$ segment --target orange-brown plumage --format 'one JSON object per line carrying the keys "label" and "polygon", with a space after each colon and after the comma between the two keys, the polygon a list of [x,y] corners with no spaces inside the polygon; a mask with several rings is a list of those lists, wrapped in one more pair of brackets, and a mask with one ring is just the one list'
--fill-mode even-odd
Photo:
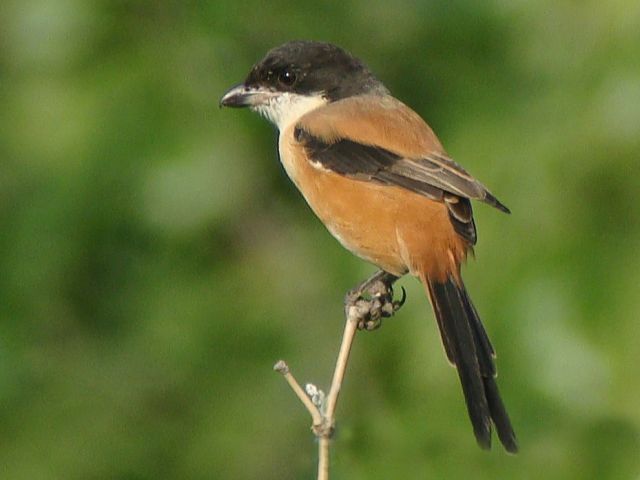
{"label": "orange-brown plumage", "polygon": [[[426,123],[414,112],[400,102],[390,97],[381,104],[356,97],[326,105],[310,112],[281,133],[279,146],[282,161],[288,173],[318,217],[344,246],[357,255],[398,276],[409,272],[418,277],[425,275],[437,279],[445,279],[448,273],[458,277],[459,265],[465,258],[468,245],[455,231],[451,223],[446,205],[400,187],[384,185],[369,181],[349,178],[311,163],[306,155],[304,145],[295,139],[294,127],[298,126],[329,142],[339,138],[348,138],[366,145],[383,145],[399,155],[415,157],[424,156],[435,151],[442,152],[440,143]],[[394,123],[387,121],[390,114],[394,116]]]}
{"label": "orange-brown plumage", "polygon": [[383,145],[387,149],[404,156],[415,158],[434,153],[444,153],[443,147],[432,130],[417,113],[395,98],[390,96],[384,97],[364,95],[352,97],[328,104],[309,113],[300,119],[299,125],[309,128],[316,135],[328,141],[346,137],[360,143],[372,145]]}

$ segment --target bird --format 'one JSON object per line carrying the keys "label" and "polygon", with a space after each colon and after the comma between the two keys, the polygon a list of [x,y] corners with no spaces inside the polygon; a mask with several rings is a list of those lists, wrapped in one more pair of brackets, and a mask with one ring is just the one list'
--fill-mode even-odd
{"label": "bird", "polygon": [[507,453],[518,452],[516,436],[496,383],[495,351],[461,277],[461,266],[478,239],[470,200],[483,202],[505,213],[511,213],[490,191],[450,157],[429,125],[413,110],[395,97],[361,60],[334,44],[308,40],[294,40],[273,48],[251,68],[243,83],[229,89],[220,100],[220,107],[248,108],[269,120],[279,129],[278,146],[280,160],[288,176],[330,233],[350,252],[380,268],[378,279],[389,285],[406,274],[419,278],[432,305],[446,355],[450,363],[457,369],[466,405],[477,442],[482,449],[490,449],[493,428]]}

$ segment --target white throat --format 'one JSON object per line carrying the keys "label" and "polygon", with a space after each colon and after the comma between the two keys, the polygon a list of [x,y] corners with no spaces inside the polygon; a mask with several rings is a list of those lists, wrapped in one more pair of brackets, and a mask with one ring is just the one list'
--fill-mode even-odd
{"label": "white throat", "polygon": [[327,99],[323,97],[320,93],[313,95],[303,95],[286,92],[271,96],[267,103],[250,108],[263,116],[276,125],[278,129],[282,132],[290,125],[307,113],[327,103]]}

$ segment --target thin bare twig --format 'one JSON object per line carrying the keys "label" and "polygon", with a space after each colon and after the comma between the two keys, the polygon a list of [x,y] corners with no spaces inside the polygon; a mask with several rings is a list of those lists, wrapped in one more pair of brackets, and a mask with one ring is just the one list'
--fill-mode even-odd
{"label": "thin bare twig", "polygon": [[359,309],[355,306],[348,306],[347,318],[345,327],[333,377],[326,404],[326,410],[324,416],[326,420],[330,421],[329,428],[332,429],[335,421],[335,412],[339,395],[347,366],[351,349],[356,332],[359,318]]}
{"label": "thin bare twig", "polygon": [[[351,350],[358,328],[378,328],[381,318],[390,316],[404,304],[404,289],[402,301],[394,302],[392,296],[391,284],[395,278],[384,272],[379,272],[347,296],[345,313],[346,322],[329,392],[325,402],[322,398],[324,394],[314,386],[305,392],[293,376],[287,364],[281,359],[273,368],[283,375],[294,392],[311,415],[313,423],[312,429],[318,440],[318,480],[329,480],[330,441],[335,427],[335,413]],[[365,300],[360,296],[363,291],[370,291],[372,300]],[[316,397],[316,392],[321,400],[316,403],[309,396]],[[384,282],[385,277],[389,283]]]}
{"label": "thin bare twig", "polygon": [[311,415],[314,429],[320,427],[323,423],[323,416],[318,408],[311,400],[291,373],[288,366],[284,360],[280,360],[273,366],[274,370],[282,374],[294,392],[301,401]]}
{"label": "thin bare twig", "polygon": [[274,365],[274,370],[282,374],[296,395],[301,401],[312,417],[313,425],[312,429],[318,438],[318,480],[329,480],[329,465],[330,441],[335,425],[335,413],[339,395],[346,370],[351,350],[357,329],[358,323],[365,313],[362,306],[347,306],[346,322],[341,344],[329,392],[325,404],[325,408],[321,410],[314,404],[294,377],[285,361],[281,360]]}
{"label": "thin bare twig", "polygon": [[318,480],[329,480],[329,467],[330,449],[329,451],[330,443],[330,436],[322,436],[318,438],[319,442],[319,446],[318,469]]}

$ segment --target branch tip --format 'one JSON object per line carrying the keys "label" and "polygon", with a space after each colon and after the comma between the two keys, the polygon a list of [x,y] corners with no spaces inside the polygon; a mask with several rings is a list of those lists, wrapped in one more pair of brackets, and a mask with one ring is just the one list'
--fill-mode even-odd
{"label": "branch tip", "polygon": [[274,371],[275,371],[284,375],[288,374],[289,372],[289,368],[285,361],[283,360],[279,360],[273,367]]}

